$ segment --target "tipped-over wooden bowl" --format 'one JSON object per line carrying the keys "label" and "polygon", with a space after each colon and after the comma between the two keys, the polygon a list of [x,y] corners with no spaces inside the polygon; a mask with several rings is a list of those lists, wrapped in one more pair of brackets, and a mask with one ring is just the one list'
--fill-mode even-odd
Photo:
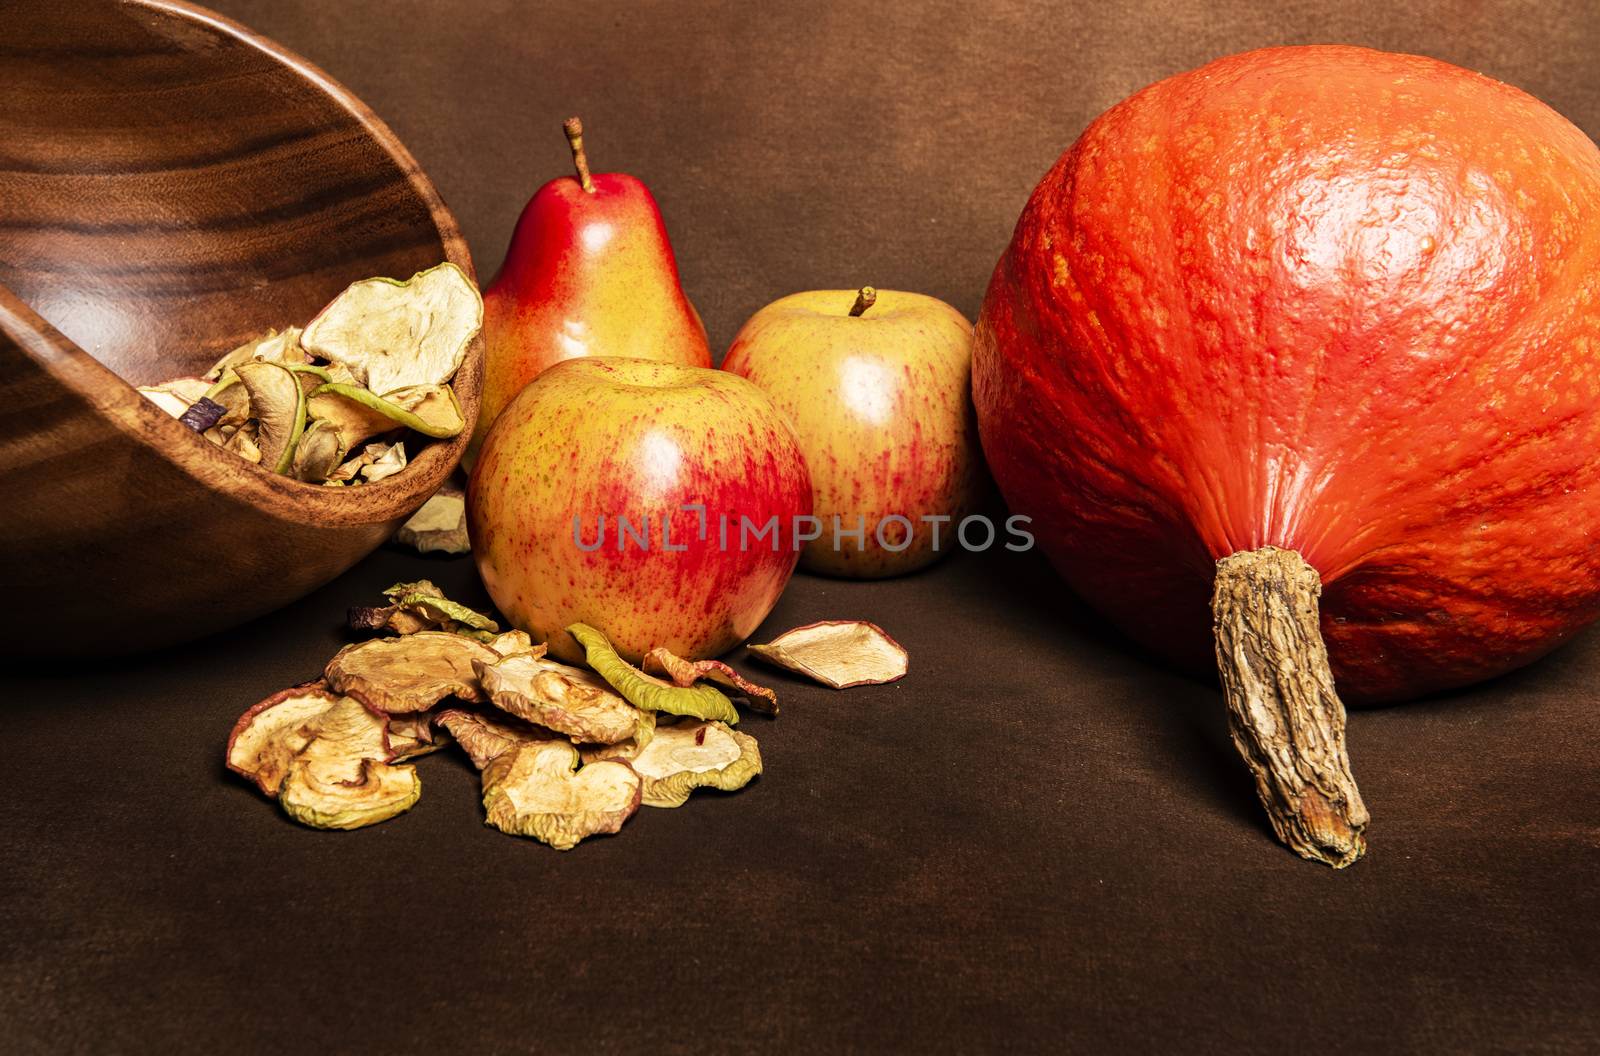
{"label": "tipped-over wooden bowl", "polygon": [[0,44],[0,599],[0,652],[12,655],[123,652],[189,639],[271,611],[325,583],[374,549],[444,481],[459,459],[478,407],[482,344],[476,344],[454,382],[469,427],[457,440],[429,442],[402,473],[374,485],[333,489],[278,477],[206,442],[137,393],[133,386],[202,372],[226,350],[269,328],[301,324],[352,281],[376,275],[403,277],[447,259],[473,274],[467,248],[447,207],[394,134],[353,96],[309,63],[211,11],[170,0],[6,0]]}

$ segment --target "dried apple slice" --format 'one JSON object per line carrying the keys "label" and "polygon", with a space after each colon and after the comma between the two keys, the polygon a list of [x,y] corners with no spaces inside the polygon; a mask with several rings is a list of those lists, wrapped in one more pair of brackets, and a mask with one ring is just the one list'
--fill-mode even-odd
{"label": "dried apple slice", "polygon": [[[426,630],[442,630],[465,635],[487,643],[495,642],[499,625],[485,614],[450,600],[430,580],[395,584],[383,592],[392,603],[386,606],[355,606],[348,610],[348,620],[352,629],[363,631],[390,631],[403,635]],[[533,643],[524,632],[521,638],[508,640],[508,646],[514,645],[517,652],[532,652]]]}
{"label": "dried apple slice", "polygon": [[660,726],[647,746],[629,761],[642,780],[642,802],[647,806],[670,808],[682,805],[694,789],[707,787],[730,791],[741,788],[762,771],[762,762],[756,740],[719,722],[685,720],[669,726]]}
{"label": "dried apple slice", "polygon": [[392,763],[410,760],[437,751],[450,743],[450,734],[435,725],[433,716],[427,712],[410,714],[385,716],[384,743],[386,751],[385,761]]}
{"label": "dried apple slice", "polygon": [[655,713],[636,709],[639,721],[633,736],[625,740],[610,744],[582,744],[578,746],[582,762],[587,763],[610,759],[630,760],[639,754],[652,740],[657,726]]}
{"label": "dried apple slice", "polygon": [[454,375],[482,324],[483,304],[477,288],[455,264],[447,262],[421,272],[403,282],[386,277],[354,282],[306,326],[300,342],[307,350],[323,358],[346,366],[361,385],[378,394],[411,386],[443,384]]}
{"label": "dried apple slice", "polygon": [[535,643],[527,632],[519,629],[513,629],[499,634],[485,643],[502,657],[525,655],[544,656],[546,651],[546,643]]}
{"label": "dried apple slice", "polygon": [[224,450],[229,451],[250,462],[260,464],[262,460],[262,453],[257,443],[257,425],[253,422],[247,422],[232,433],[223,445]]}
{"label": "dried apple slice", "polygon": [[485,614],[447,598],[437,586],[427,579],[413,582],[395,584],[383,592],[397,608],[414,613],[441,628],[459,632],[464,629],[494,633],[499,631],[497,623]]}
{"label": "dried apple slice", "polygon": [[360,476],[368,483],[376,483],[403,470],[407,464],[407,456],[403,442],[396,442],[385,447],[373,459],[360,469]]}
{"label": "dried apple slice", "polygon": [[335,421],[351,442],[404,426],[432,438],[448,438],[458,435],[466,424],[453,390],[447,385],[415,387],[401,390],[389,396],[378,396],[364,387],[330,382],[315,389],[310,397],[316,408],[315,415]]}
{"label": "dried apple slice", "polygon": [[636,812],[641,800],[641,779],[626,762],[615,760],[600,761],[580,767],[579,752],[570,744],[555,740],[521,744],[494,759],[482,773],[483,801],[489,825],[509,834],[532,837],[560,850],[569,850],[588,836],[615,832]]}
{"label": "dried apple slice", "polygon": [[173,418],[181,418],[198,401],[204,398],[211,384],[203,378],[179,378],[156,385],[138,387],[137,391]]}
{"label": "dried apple slice", "polygon": [[473,669],[475,663],[494,664],[500,657],[484,644],[456,634],[434,631],[426,631],[394,638],[377,638],[343,647],[327,664],[325,676],[333,690],[355,697],[375,711],[388,715],[426,711],[451,694],[467,701],[481,702],[484,697]]}
{"label": "dried apple slice", "polygon": [[351,456],[329,475],[327,484],[342,484],[354,480],[368,467],[387,454],[393,445],[381,442],[368,444]]}
{"label": "dried apple slice", "polygon": [[446,709],[435,716],[435,723],[454,738],[481,772],[496,758],[521,744],[564,739],[508,715],[491,715],[464,709]]}
{"label": "dried apple slice", "polygon": [[705,719],[717,719],[732,725],[738,723],[738,715],[731,701],[714,687],[704,683],[683,687],[644,673],[621,658],[611,646],[604,634],[581,622],[566,629],[584,647],[586,662],[627,701],[639,709]]}
{"label": "dried apple slice", "polygon": [[438,551],[455,554],[470,553],[470,544],[466,523],[464,493],[460,485],[453,481],[447,483],[426,502],[397,532],[394,538],[397,543],[414,547],[420,553]]}
{"label": "dried apple slice", "polygon": [[751,652],[767,662],[809,677],[835,689],[897,681],[908,672],[908,655],[905,649],[876,625],[865,621],[822,621],[789,630],[769,644],[748,646]]}
{"label": "dried apple slice", "polygon": [[754,710],[775,716],[779,713],[776,692],[771,689],[751,682],[727,664],[717,659],[692,661],[679,657],[663,647],[657,647],[644,656],[641,667],[646,674],[666,678],[678,686],[687,687],[702,679],[732,688],[742,694],[744,702]]}
{"label": "dried apple slice", "polygon": [[312,420],[304,430],[294,452],[290,474],[300,481],[323,483],[339,465],[345,454],[344,442],[338,430],[324,420]]}
{"label": "dried apple slice", "polygon": [[335,703],[316,720],[316,735],[297,753],[279,791],[279,802],[287,814],[299,823],[321,829],[354,829],[387,820],[411,808],[420,796],[421,780],[413,766],[392,766],[386,761],[385,720],[363,708],[359,702],[347,697]]}
{"label": "dried apple slice", "polygon": [[613,744],[633,737],[639,726],[639,711],[593,673],[530,654],[523,654],[474,665],[481,686],[495,706],[522,719],[567,735],[574,742]]}
{"label": "dried apple slice", "polygon": [[232,350],[219,359],[203,376],[207,381],[218,381],[229,371],[240,365],[256,360],[263,360],[284,363],[306,363],[308,358],[300,343],[301,330],[297,327],[289,327],[281,332],[270,329],[266,333],[250,340]]}
{"label": "dried apple slice", "polygon": [[227,752],[228,767],[253,781],[266,794],[276,797],[290,818],[312,827],[346,829],[377,823],[410,808],[420,795],[420,780],[412,767],[391,767],[385,719],[368,711],[354,698],[333,694],[325,683],[312,683],[283,691],[245,711],[230,736]]}
{"label": "dried apple slice", "polygon": [[248,709],[237,721],[229,737],[226,753],[227,767],[254,782],[267,795],[274,797],[295,756],[316,733],[314,721],[339,700],[324,681],[319,680],[276,693]]}
{"label": "dried apple slice", "polygon": [[250,396],[251,415],[260,424],[255,442],[261,453],[261,464],[281,474],[288,470],[305,424],[305,396],[293,372],[280,364],[258,360],[239,365],[235,371]]}
{"label": "dried apple slice", "polygon": [[348,449],[353,449],[372,437],[395,430],[400,427],[393,417],[360,401],[342,395],[343,390],[354,387],[344,383],[330,383],[326,386],[319,386],[307,396],[307,414],[314,421],[325,421],[338,431]]}

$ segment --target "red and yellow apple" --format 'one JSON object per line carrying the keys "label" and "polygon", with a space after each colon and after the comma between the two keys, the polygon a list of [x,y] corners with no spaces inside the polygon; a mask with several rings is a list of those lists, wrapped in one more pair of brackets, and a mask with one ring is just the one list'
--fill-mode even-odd
{"label": "red and yellow apple", "polygon": [[785,297],[758,311],[739,332],[721,366],[763,388],[794,425],[813,478],[815,515],[822,523],[821,535],[807,543],[801,561],[809,570],[856,579],[903,574],[929,564],[956,541],[956,526],[981,498],[984,473],[970,393],[971,324],[955,308],[931,296],[867,287],[859,291],[831,290],[804,292]]}
{"label": "red and yellow apple", "polygon": [[472,551],[491,598],[509,621],[544,642],[560,658],[579,662],[583,655],[563,629],[578,621],[602,630],[622,655],[636,662],[656,646],[693,659],[716,656],[747,638],[771,610],[792,574],[798,555],[795,524],[812,510],[811,478],[792,427],[764,393],[746,380],[722,371],[635,359],[592,357],[561,362],[541,374],[513,400],[490,430],[470,478],[466,504]]}
{"label": "red and yellow apple", "polygon": [[558,361],[585,356],[627,356],[710,368],[711,358],[703,323],[681,287],[675,258],[658,205],[646,185],[624,173],[590,173],[582,141],[582,125],[574,118],[565,127],[575,160],[575,174],[550,180],[534,194],[519,218],[501,268],[483,292],[485,353],[479,417],[467,458],[469,466],[495,418],[532,378]]}

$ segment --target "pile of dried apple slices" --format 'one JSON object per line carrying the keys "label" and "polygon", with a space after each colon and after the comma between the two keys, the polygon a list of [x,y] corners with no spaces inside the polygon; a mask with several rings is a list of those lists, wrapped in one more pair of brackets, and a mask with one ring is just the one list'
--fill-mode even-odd
{"label": "pile of dried apple slices", "polygon": [[276,473],[331,487],[372,483],[399,472],[407,466],[406,432],[440,440],[458,435],[466,425],[451,383],[482,323],[483,305],[475,284],[455,265],[447,261],[402,282],[382,277],[353,283],[304,327],[270,331],[227,353],[201,377],[181,378],[137,389],[141,394],[212,442]]}
{"label": "pile of dried apple slices", "polygon": [[[384,634],[343,647],[327,664],[322,678],[274,694],[247,710],[236,723],[227,745],[227,765],[277,801],[294,821],[320,829],[355,829],[396,817],[418,802],[422,783],[411,760],[455,742],[480,770],[486,823],[506,833],[531,837],[565,851],[591,835],[616,832],[641,806],[678,807],[698,788],[738,790],[763,771],[757,740],[738,729],[737,702],[772,716],[778,712],[776,693],[749,681],[720,660],[690,661],[658,648],[646,655],[642,671],[619,656],[602,633],[581,623],[567,629],[585,651],[587,669],[556,662],[522,630],[501,631],[490,617],[448,599],[430,582],[397,584],[385,592],[387,605],[351,609],[352,628]],[[906,670],[905,651],[872,624],[830,621],[790,631],[764,650],[782,652],[781,664],[836,687],[897,680]]]}

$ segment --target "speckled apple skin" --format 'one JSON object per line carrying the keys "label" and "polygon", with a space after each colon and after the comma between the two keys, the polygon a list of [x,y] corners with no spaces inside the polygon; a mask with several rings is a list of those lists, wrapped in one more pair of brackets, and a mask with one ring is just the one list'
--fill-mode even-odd
{"label": "speckled apple skin", "polygon": [[1134,636],[1196,668],[1212,664],[1210,596],[1216,559],[1269,544],[1299,552],[1322,576],[1321,624],[1340,694],[1355,702],[1404,698],[1469,683],[1533,661],[1594,619],[1600,602],[1600,151],[1576,128],[1538,100],[1498,81],[1426,58],[1322,46],[1248,52],[1154,84],[1099,117],[1036,188],[996,269],[976,329],[974,389],[986,459],[1010,506],[1035,518],[1031,529],[1071,586]]}
{"label": "speckled apple skin", "polygon": [[[959,311],[938,299],[914,293],[880,289],[875,304],[858,317],[849,316],[859,291],[823,290],[788,295],[755,313],[738,332],[721,366],[763,388],[793,422],[812,475],[816,514],[825,524],[822,537],[805,545],[801,565],[811,571],[851,578],[874,578],[906,573],[928,565],[957,545],[957,523],[978,503],[985,479],[970,391],[972,326]],[[891,513],[909,518],[914,528],[909,546],[897,552],[880,544],[874,528]],[[835,550],[831,526],[836,515],[845,529],[866,524],[865,547],[846,537]],[[891,522],[883,536],[894,547],[904,543],[904,525]],[[946,515],[935,550],[933,525],[921,521],[924,515]]]}
{"label": "speckled apple skin", "polygon": [[[793,429],[764,393],[742,378],[718,370],[594,356],[562,362],[543,373],[509,405],[486,439],[467,490],[468,527],[475,559],[489,594],[502,614],[566,661],[581,662],[582,652],[564,629],[576,621],[601,629],[620,653],[634,662],[659,645],[687,658],[713,658],[746,639],[773,608],[797,564],[792,518],[812,512],[811,481]],[[759,525],[778,517],[777,549],[770,536],[740,549],[739,516]],[[621,514],[639,531],[647,515],[652,525],[646,550],[629,535],[619,550],[614,518]],[[574,540],[573,518],[580,517],[583,544],[595,543],[600,514],[608,519],[603,547],[586,553]],[[698,513],[679,508],[694,503],[707,507],[707,537],[700,538]],[[670,518],[670,542],[681,551],[665,550],[660,527],[663,516]],[[729,515],[728,547],[721,546],[719,514]]]}
{"label": "speckled apple skin", "polygon": [[495,418],[528,382],[557,361],[586,356],[625,356],[710,368],[712,360],[702,321],[681,287],[675,257],[656,201],[644,183],[624,173],[595,174],[591,193],[573,176],[552,179],[537,191],[519,218],[500,271],[484,290],[484,370],[479,418],[468,458],[470,462]]}

